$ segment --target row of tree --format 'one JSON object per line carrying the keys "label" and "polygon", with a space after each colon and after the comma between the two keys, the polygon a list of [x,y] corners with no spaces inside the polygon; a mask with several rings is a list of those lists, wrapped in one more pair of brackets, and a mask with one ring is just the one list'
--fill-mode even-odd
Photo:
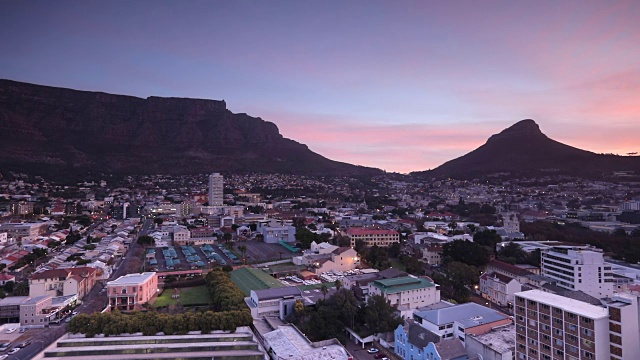
{"label": "row of tree", "polygon": [[250,312],[244,301],[244,294],[232,281],[229,274],[221,269],[214,269],[205,276],[207,288],[211,296],[213,309],[217,311],[243,311]]}
{"label": "row of tree", "polygon": [[164,314],[153,311],[145,312],[136,312],[129,314],[124,314],[117,311],[104,313],[80,314],[73,318],[69,324],[69,331],[73,333],[82,333],[89,337],[93,337],[98,334],[102,334],[106,336],[130,333],[141,333],[148,336],[162,332],[166,335],[177,334],[186,334],[191,331],[200,331],[205,334],[215,330],[233,331],[240,326],[249,326],[253,320],[249,311],[236,311],[216,312],[212,311],[198,312],[187,312],[179,314]]}

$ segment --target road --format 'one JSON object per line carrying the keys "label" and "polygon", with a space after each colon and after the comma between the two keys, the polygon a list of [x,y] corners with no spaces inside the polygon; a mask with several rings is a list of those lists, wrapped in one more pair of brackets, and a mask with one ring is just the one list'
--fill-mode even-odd
{"label": "road", "polygon": [[[40,331],[31,338],[32,343],[15,354],[8,357],[7,360],[27,360],[32,358],[45,348],[67,332],[68,324],[63,322],[59,325],[53,325]],[[102,311],[107,306],[107,296],[105,292],[101,293],[100,290],[105,286],[98,281],[91,291],[86,295],[82,304],[75,310],[81,313],[90,313]],[[112,280],[124,274],[126,266],[123,266],[127,261],[135,256],[135,250],[140,246],[134,241],[125,256],[112,274],[109,280]],[[149,219],[144,221],[138,236],[146,235],[153,224],[153,220]]]}

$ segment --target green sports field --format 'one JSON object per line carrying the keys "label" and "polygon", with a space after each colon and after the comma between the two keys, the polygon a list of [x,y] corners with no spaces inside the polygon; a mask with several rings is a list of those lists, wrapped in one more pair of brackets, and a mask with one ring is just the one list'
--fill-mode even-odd
{"label": "green sports field", "polygon": [[259,269],[247,268],[242,268],[230,272],[231,279],[240,289],[246,296],[249,296],[251,290],[256,290],[272,288],[279,288],[284,286],[280,281],[267,274],[263,271]]}

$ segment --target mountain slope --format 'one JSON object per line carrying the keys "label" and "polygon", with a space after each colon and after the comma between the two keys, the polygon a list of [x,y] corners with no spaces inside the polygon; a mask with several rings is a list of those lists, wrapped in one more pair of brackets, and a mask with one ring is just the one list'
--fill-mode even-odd
{"label": "mountain slope", "polygon": [[235,114],[227,110],[225,101],[195,99],[150,97],[146,99],[127,96],[50,87],[5,80],[0,80],[0,132],[7,135],[0,143],[0,166],[4,170],[18,170],[41,174],[61,171],[77,174],[88,171],[124,174],[144,174],[163,173],[182,174],[218,171],[243,171],[309,174],[379,174],[381,170],[357,166],[330,160],[309,150],[307,146],[283,137],[275,124],[243,114]]}
{"label": "mountain slope", "polygon": [[613,171],[634,171],[640,174],[640,157],[633,157],[598,154],[572,147],[551,139],[544,135],[535,121],[528,119],[519,122],[497,134],[491,136],[485,144],[463,156],[449,161],[432,170],[413,174],[435,177],[469,178],[504,172],[515,174],[557,173],[581,176],[601,175]]}

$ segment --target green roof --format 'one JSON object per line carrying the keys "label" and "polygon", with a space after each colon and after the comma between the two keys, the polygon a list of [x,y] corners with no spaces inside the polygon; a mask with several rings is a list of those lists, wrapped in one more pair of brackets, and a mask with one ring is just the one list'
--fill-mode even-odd
{"label": "green roof", "polygon": [[241,269],[234,270],[229,273],[232,281],[235,283],[246,296],[250,296],[250,290],[257,290],[273,288],[279,288],[285,286],[279,280],[274,278],[263,271],[258,269],[248,268],[239,268]]}
{"label": "green roof", "polygon": [[407,276],[405,277],[377,280],[372,283],[372,285],[380,289],[383,294],[389,294],[402,292],[410,290],[414,290],[431,287],[435,286],[435,284],[427,279]]}

